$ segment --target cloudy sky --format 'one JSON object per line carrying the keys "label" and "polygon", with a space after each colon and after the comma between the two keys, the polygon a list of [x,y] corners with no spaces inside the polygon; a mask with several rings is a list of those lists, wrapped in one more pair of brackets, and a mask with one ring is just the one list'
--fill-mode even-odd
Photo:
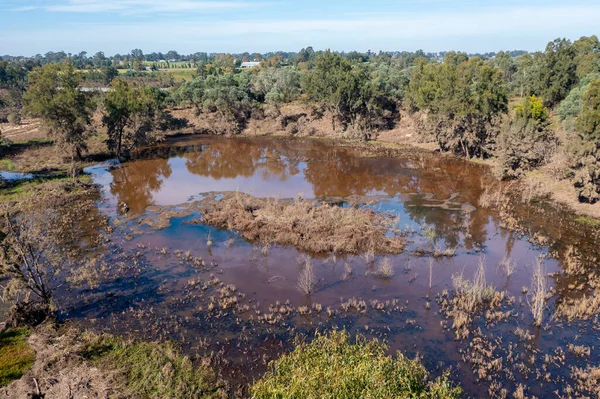
{"label": "cloudy sky", "polygon": [[315,49],[354,50],[412,50],[439,51],[452,49],[470,52],[485,52],[503,49],[542,50],[547,42],[557,37],[577,38],[583,35],[600,34],[600,2],[596,0],[486,0],[243,0],[0,0],[0,54],[29,55],[62,50],[75,53],[83,50],[92,53],[102,50],[107,54],[128,53],[134,48],[140,48],[145,52],[176,50],[181,53],[206,52],[262,52],[279,50],[296,51],[311,44]]}

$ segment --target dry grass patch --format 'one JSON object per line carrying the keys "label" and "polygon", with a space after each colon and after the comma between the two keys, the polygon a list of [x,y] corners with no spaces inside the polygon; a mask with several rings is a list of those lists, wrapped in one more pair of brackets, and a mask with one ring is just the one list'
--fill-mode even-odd
{"label": "dry grass patch", "polygon": [[581,368],[572,368],[571,375],[575,382],[575,388],[578,394],[576,397],[583,397],[600,398],[600,367],[587,366],[585,369]]}
{"label": "dry grass patch", "polygon": [[387,235],[397,226],[397,220],[389,214],[376,212],[365,208],[347,208],[301,199],[289,200],[257,198],[237,192],[228,192],[218,201],[214,198],[202,200],[203,222],[219,228],[238,231],[242,237],[252,242],[270,243],[293,246],[302,251],[314,253],[358,254],[370,250],[378,253],[395,254],[403,252],[405,240],[397,235]]}
{"label": "dry grass patch", "polygon": [[464,278],[463,273],[452,276],[454,291],[454,295],[451,299],[445,291],[440,300],[440,304],[443,312],[449,317],[453,317],[453,328],[456,334],[456,339],[465,339],[469,337],[472,323],[474,316],[486,309],[493,310],[499,308],[506,298],[505,293],[496,291],[494,287],[486,283],[486,267],[484,258],[480,258],[477,269],[475,272],[472,280]]}
{"label": "dry grass patch", "polygon": [[577,320],[588,320],[599,314],[600,314],[600,290],[596,290],[591,296],[585,295],[578,299],[573,299],[565,301],[559,304],[556,310],[556,316],[565,318],[570,321]]}

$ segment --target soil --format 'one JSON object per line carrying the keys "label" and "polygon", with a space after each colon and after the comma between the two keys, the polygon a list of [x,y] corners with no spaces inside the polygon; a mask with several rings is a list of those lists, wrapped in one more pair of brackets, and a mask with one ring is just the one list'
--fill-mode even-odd
{"label": "soil", "polygon": [[112,372],[101,370],[86,363],[78,353],[80,342],[77,331],[68,327],[57,328],[49,322],[36,328],[29,338],[28,343],[36,351],[36,359],[31,369],[20,379],[0,389],[0,393],[2,397],[18,399],[25,398],[74,398],[92,398],[125,397],[114,390],[114,376]]}

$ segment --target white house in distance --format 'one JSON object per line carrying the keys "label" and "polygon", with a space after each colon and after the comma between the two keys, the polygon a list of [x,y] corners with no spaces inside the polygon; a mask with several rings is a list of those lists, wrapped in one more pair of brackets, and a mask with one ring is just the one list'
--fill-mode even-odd
{"label": "white house in distance", "polygon": [[242,62],[240,68],[245,69],[254,68],[260,66],[260,62]]}

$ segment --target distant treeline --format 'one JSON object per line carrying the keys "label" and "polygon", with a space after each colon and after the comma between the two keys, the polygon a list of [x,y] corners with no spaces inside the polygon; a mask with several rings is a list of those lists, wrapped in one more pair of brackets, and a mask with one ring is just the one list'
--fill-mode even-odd
{"label": "distant treeline", "polygon": [[[209,62],[220,57],[230,56],[238,62],[251,61],[262,61],[277,58],[288,64],[295,64],[308,61],[312,58],[323,53],[325,51],[315,51],[311,46],[296,52],[288,52],[282,51],[262,53],[214,53],[198,52],[191,54],[180,54],[176,51],[172,50],[165,53],[159,52],[145,53],[140,49],[134,49],[128,54],[116,54],[110,57],[101,51],[91,55],[84,51],[74,54],[62,51],[56,52],[49,52],[43,55],[39,54],[31,57],[6,55],[0,56],[0,60],[24,62],[32,62],[39,65],[56,62],[69,62],[79,69],[98,69],[110,66],[116,67],[129,63],[133,64],[135,60],[150,63],[192,63]],[[363,53],[355,51],[349,52],[334,52],[350,60],[359,60],[365,62],[372,58],[383,57],[419,57],[442,60],[447,52],[427,53],[421,50],[415,52],[397,51],[385,51],[373,52],[369,51]],[[481,54],[477,53],[467,54],[471,57],[479,57],[483,59],[490,59],[497,55],[495,51]],[[504,52],[513,58],[528,53],[522,50]]]}

